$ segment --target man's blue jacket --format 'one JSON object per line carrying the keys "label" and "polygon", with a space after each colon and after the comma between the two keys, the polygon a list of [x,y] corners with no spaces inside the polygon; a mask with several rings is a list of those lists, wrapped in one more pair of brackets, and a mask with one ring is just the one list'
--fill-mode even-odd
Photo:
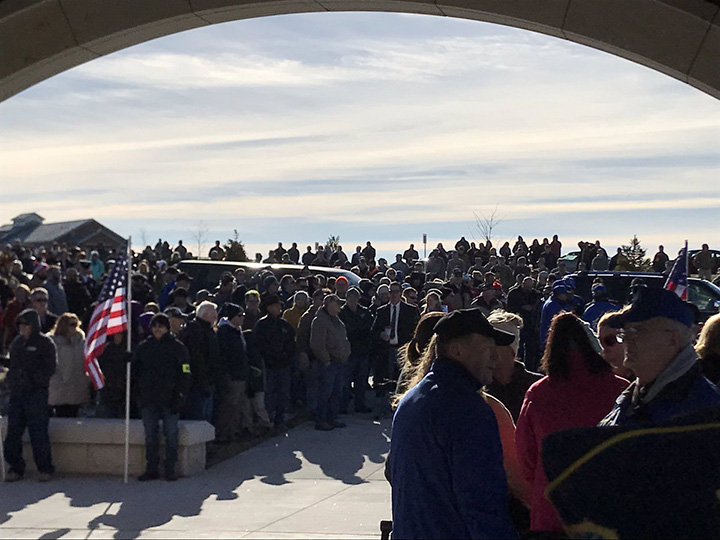
{"label": "man's blue jacket", "polygon": [[503,466],[502,447],[494,414],[478,391],[481,385],[460,365],[450,360],[437,359],[424,379],[403,398],[394,416],[390,456],[390,470],[392,481],[393,538],[513,538],[517,536],[508,512],[508,486]]}

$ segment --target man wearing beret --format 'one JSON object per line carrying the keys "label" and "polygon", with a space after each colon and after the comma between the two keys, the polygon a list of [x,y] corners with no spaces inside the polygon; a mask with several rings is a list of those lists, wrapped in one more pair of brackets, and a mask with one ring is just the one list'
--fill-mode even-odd
{"label": "man wearing beret", "polygon": [[389,467],[392,482],[393,538],[510,538],[517,537],[508,512],[508,486],[503,466],[502,449],[494,413],[477,390],[492,381],[492,372],[497,358],[496,345],[509,345],[515,339],[512,334],[494,329],[478,309],[457,310],[442,317],[435,327],[437,357],[426,376],[403,397],[394,415]]}
{"label": "man wearing beret", "polygon": [[683,301],[673,292],[662,289],[642,287],[638,292],[629,310],[613,318],[608,324],[621,330],[618,334],[624,349],[624,365],[638,377],[621,395],[613,408],[600,425],[621,425],[642,427],[657,424],[673,418],[700,411],[720,404],[720,390],[703,376],[693,344],[695,336],[695,315],[689,304]]}

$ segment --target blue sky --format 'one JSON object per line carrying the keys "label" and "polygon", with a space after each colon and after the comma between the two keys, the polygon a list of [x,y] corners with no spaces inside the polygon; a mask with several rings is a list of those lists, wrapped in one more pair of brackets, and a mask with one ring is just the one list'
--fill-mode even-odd
{"label": "blue sky", "polygon": [[348,251],[369,239],[387,256],[428,235],[430,244],[480,236],[473,214],[496,211],[502,218],[494,241],[559,235],[567,247],[582,239],[599,240],[611,250],[636,234],[650,251],[660,242],[675,250],[686,237],[694,248],[704,241],[720,248],[720,102],[687,85],[632,62],[559,39],[497,25],[437,17],[396,14],[323,13],[262,18],[222,24],[173,35],[133,47],[67,71],[0,104],[1,222],[20,213],[36,211],[50,221],[94,218],[135,241],[182,238],[192,248],[199,221],[208,229],[207,241],[227,239],[236,228],[250,251],[265,251],[279,240],[307,245],[337,234]]}

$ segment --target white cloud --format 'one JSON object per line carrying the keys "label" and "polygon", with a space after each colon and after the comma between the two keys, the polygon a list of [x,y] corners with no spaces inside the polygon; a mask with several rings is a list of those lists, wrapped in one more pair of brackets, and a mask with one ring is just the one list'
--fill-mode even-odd
{"label": "white cloud", "polygon": [[[375,15],[399,31],[353,31],[347,14],[332,24],[310,26],[302,16],[241,22],[245,38],[229,39],[233,25],[204,29],[139,46],[81,66],[0,105],[0,168],[2,172],[3,222],[20,212],[37,211],[52,220],[84,218],[89,208],[101,212],[94,217],[163,217],[169,221],[205,218],[210,207],[214,219],[231,219],[241,207],[244,217],[267,216],[282,207],[282,216],[341,221],[362,225],[367,216],[393,224],[464,222],[475,208],[498,203],[508,215],[562,220],[568,212],[626,210],[628,227],[653,228],[638,221],[637,212],[711,208],[718,203],[718,185],[720,121],[718,102],[676,81],[623,60],[559,40],[521,31],[498,31],[499,27],[438,18],[428,38],[425,18]],[[347,191],[318,194],[301,180],[346,179]],[[395,182],[379,187],[362,182],[366,176],[391,178],[421,176],[413,182]],[[390,207],[402,203],[432,207],[421,211]],[[273,196],[269,184],[286,186],[281,196]],[[422,175],[427,170],[449,170],[445,176]],[[681,166],[662,165],[662,156],[679,161]],[[196,189],[196,204],[181,196]],[[142,204],[121,204],[130,197],[147,201]],[[648,161],[642,168],[629,162],[640,157]],[[287,185],[297,182],[296,194],[287,195]],[[62,199],[42,194],[64,190]],[[260,185],[265,195],[249,193]],[[323,210],[308,217],[306,208]]]}

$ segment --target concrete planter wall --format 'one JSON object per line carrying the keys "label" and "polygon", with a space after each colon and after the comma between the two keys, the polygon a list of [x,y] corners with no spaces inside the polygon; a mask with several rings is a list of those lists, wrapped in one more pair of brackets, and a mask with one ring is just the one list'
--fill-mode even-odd
{"label": "concrete planter wall", "polygon": [[[125,420],[87,418],[77,419],[51,418],[49,432],[51,441],[53,462],[58,473],[102,475],[124,475],[125,440]],[[203,421],[179,421],[179,454],[176,472],[181,476],[190,476],[203,472],[206,466],[206,443],[214,439],[215,431],[213,426]],[[130,420],[129,473],[134,476],[144,473],[145,461],[144,429],[141,420]],[[24,438],[24,457],[30,471],[35,469],[29,437],[26,431]],[[7,428],[7,418],[0,418],[0,425],[4,438]]]}

